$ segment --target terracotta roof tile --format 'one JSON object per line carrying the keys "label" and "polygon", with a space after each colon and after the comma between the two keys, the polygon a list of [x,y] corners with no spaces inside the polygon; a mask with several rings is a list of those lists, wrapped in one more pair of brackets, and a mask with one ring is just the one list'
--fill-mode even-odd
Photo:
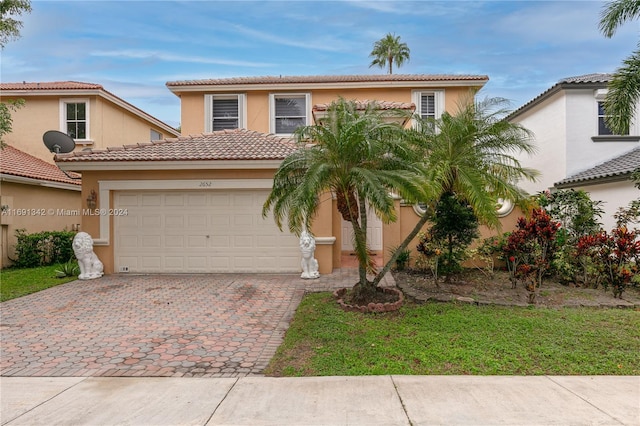
{"label": "terracotta roof tile", "polygon": [[573,186],[582,182],[593,181],[610,178],[619,177],[629,174],[640,167],[640,146],[619,156],[588,169],[573,175],[557,183],[556,186],[561,187]]}
{"label": "terracotta roof tile", "polygon": [[[385,101],[369,100],[356,100],[356,108],[359,110],[364,110],[369,106],[373,106],[377,109],[384,110],[396,109],[409,110],[415,110],[416,106],[412,103],[402,102]],[[322,104],[317,104],[313,106],[313,111],[326,111],[331,104],[329,103],[324,103]]]}
{"label": "terracotta roof tile", "polygon": [[97,90],[104,90],[103,86],[97,84],[72,81],[58,81],[54,82],[33,82],[11,83],[0,83],[0,90]]}
{"label": "terracotta roof tile", "polygon": [[191,80],[173,81],[165,83],[169,87],[177,86],[220,85],[255,84],[257,85],[268,84],[309,83],[347,83],[380,82],[421,81],[427,82],[440,81],[484,81],[488,80],[488,76],[484,75],[466,75],[444,74],[373,74],[369,75],[330,75],[308,76],[268,76],[246,77],[238,77],[213,79]]}
{"label": "terracotta roof tile", "polygon": [[20,82],[0,83],[0,93],[3,91],[13,91],[12,95],[17,93],[18,96],[25,96],[34,92],[59,91],[94,91],[107,99],[111,98],[112,102],[119,103],[124,107],[144,119],[153,123],[169,134],[179,134],[177,130],[153,116],[125,100],[108,91],[101,84],[71,81],[56,81],[52,82]]}
{"label": "terracotta roof tile", "polygon": [[128,146],[110,147],[105,150],[78,151],[66,154],[56,155],[55,160],[59,162],[129,161],[168,161],[247,160],[281,160],[294,151],[296,147],[293,139],[242,129],[235,129],[162,140]]}
{"label": "terracotta roof tile", "polygon": [[[30,155],[7,144],[4,149],[0,150],[0,173],[8,175],[17,176],[41,180],[71,184],[76,185],[81,185],[81,179],[71,179],[64,174],[58,167],[45,161]],[[73,173],[69,173],[71,176],[80,177],[80,175]]]}

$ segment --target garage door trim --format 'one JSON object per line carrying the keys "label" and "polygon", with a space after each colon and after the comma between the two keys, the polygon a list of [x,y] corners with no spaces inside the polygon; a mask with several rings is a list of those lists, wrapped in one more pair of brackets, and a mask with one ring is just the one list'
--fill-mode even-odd
{"label": "garage door trim", "polygon": [[100,227],[99,237],[94,239],[94,245],[110,245],[111,216],[109,212],[111,208],[110,201],[110,192],[120,190],[200,190],[223,189],[271,189],[273,184],[273,179],[191,179],[189,180],[120,180],[98,181],[99,191],[100,211],[105,213],[99,215]]}

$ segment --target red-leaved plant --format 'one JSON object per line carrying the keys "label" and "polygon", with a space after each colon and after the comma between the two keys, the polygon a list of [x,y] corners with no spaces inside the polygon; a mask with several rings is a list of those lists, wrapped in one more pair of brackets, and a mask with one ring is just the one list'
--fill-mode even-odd
{"label": "red-leaved plant", "polygon": [[551,267],[551,261],[555,247],[555,238],[561,223],[553,221],[547,212],[542,209],[534,209],[529,219],[522,217],[518,219],[516,230],[510,234],[504,249],[511,277],[512,287],[515,287],[518,280],[522,281],[529,294],[529,303],[535,303],[535,299],[544,277]]}
{"label": "red-leaved plant", "polygon": [[590,257],[602,275],[602,281],[606,290],[610,285],[615,298],[621,298],[624,291],[638,272],[638,263],[640,259],[640,230],[629,230],[625,227],[613,228],[610,235],[605,230],[597,234],[584,236],[577,242],[578,255]]}

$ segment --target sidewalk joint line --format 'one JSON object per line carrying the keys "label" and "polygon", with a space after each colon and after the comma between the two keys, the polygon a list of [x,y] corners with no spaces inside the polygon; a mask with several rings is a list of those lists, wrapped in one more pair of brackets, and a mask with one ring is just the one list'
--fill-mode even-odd
{"label": "sidewalk joint line", "polygon": [[225,400],[229,394],[233,389],[240,379],[240,378],[236,377],[232,385],[225,394],[224,396],[216,406],[209,417],[207,419],[204,423],[203,426],[209,424],[211,420],[215,413],[221,405]]}
{"label": "sidewalk joint line", "polygon": [[564,389],[585,402],[589,405],[593,407],[607,416],[614,420],[621,425],[625,425],[625,423],[617,418],[613,415],[605,411],[601,408],[595,405],[574,391],[567,387],[556,381],[550,376],[544,376],[556,385]]}
{"label": "sidewalk joint line", "polygon": [[397,395],[401,404],[403,410],[407,419],[408,423],[410,426],[414,426],[414,425],[410,418],[405,404],[398,390],[398,388],[393,378],[393,375],[389,375],[390,378]]}

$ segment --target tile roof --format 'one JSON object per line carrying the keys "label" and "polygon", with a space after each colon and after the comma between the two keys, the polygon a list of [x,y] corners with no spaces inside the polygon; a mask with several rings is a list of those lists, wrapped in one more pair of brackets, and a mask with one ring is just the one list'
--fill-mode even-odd
{"label": "tile roof", "polygon": [[555,186],[560,187],[569,187],[582,183],[601,180],[622,177],[632,172],[640,167],[640,147],[637,147],[630,151],[596,166],[580,172],[556,183]]}
{"label": "tile roof", "polygon": [[110,148],[103,150],[78,151],[65,154],[58,154],[55,158],[56,162],[92,162],[115,161],[182,161],[223,160],[280,160],[296,150],[296,145],[292,139],[243,129],[234,129],[168,139]]}
{"label": "tile roof", "polygon": [[[369,100],[355,100],[357,110],[363,110],[370,106],[374,106],[376,109],[383,110],[399,109],[406,110],[415,110],[416,106],[412,103],[402,102],[385,101]],[[326,111],[332,103],[324,103],[322,104],[315,104],[312,109],[314,111]]]}
{"label": "tile roof", "polygon": [[422,81],[426,82],[441,81],[478,81],[483,82],[488,80],[488,76],[484,75],[426,74],[372,74],[370,75],[333,75],[299,76],[268,76],[246,77],[239,77],[211,79],[172,81],[165,84],[169,87],[178,86],[221,85],[254,84],[258,85],[267,84],[310,83],[350,83],[383,82]]}
{"label": "tile roof", "polygon": [[593,73],[579,76],[569,77],[559,80],[558,84],[565,83],[608,83],[612,78],[614,74],[604,73]]}
{"label": "tile roof", "polygon": [[25,82],[19,83],[0,83],[0,90],[104,90],[103,86],[97,84],[81,82],[71,81],[40,82]]}
{"label": "tile roof", "polygon": [[101,96],[141,117],[141,118],[154,124],[169,134],[175,136],[181,134],[176,129],[130,103],[108,91],[100,84],[72,81],[36,82],[24,82],[18,82],[0,83],[0,95],[4,91],[15,92],[10,95],[23,96],[36,94],[41,95],[37,92],[53,92],[66,91],[75,92],[90,91]]}
{"label": "tile roof", "polygon": [[518,108],[506,117],[507,120],[510,120],[538,104],[553,94],[563,89],[577,89],[589,86],[590,87],[605,88],[614,75],[606,73],[593,73],[584,75],[563,78],[551,87],[523,105]]}
{"label": "tile roof", "polygon": [[[0,173],[4,175],[9,175],[41,180],[77,185],[81,184],[81,179],[71,179],[64,174],[58,167],[45,161],[30,155],[7,144],[4,149],[0,150]],[[75,177],[80,177],[80,175],[73,173],[68,174]]]}

